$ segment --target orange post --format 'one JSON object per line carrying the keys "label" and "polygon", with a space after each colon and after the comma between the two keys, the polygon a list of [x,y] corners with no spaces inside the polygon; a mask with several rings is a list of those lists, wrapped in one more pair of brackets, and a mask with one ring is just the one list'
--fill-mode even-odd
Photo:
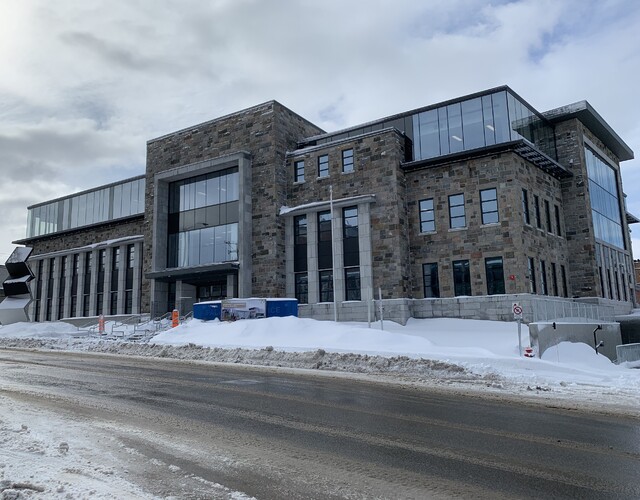
{"label": "orange post", "polygon": [[99,315],[98,324],[98,332],[101,336],[102,335],[105,333],[105,322],[103,314]]}
{"label": "orange post", "polygon": [[172,328],[179,326],[179,311],[176,309],[175,308],[172,312]]}

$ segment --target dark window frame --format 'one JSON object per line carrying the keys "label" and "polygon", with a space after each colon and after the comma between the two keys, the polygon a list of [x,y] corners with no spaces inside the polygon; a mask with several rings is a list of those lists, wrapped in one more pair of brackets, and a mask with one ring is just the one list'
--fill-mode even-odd
{"label": "dark window frame", "polygon": [[530,225],[530,215],[528,199],[528,193],[526,189],[522,189],[522,199],[523,219],[525,224]]}
{"label": "dark window frame", "polygon": [[329,177],[329,157],[328,153],[323,155],[319,155],[317,159],[317,174],[318,178],[322,178]]}
{"label": "dark window frame", "polygon": [[[486,189],[480,190],[481,218],[483,225],[490,224],[497,224],[500,222],[498,201],[497,194],[497,188],[490,188]],[[495,197],[491,198],[483,198],[486,194],[488,195],[492,193]],[[495,208],[493,207],[493,203],[495,203]],[[495,216],[495,220],[491,219]]]}
{"label": "dark window frame", "polygon": [[[464,193],[459,193],[448,196],[449,216],[450,229],[463,229],[467,227],[466,223],[466,219],[465,198]],[[460,215],[454,215],[454,209],[460,208],[461,206],[462,214]],[[452,204],[452,200],[461,197],[461,203],[456,200],[456,204]],[[458,225],[461,220],[462,224]]]}
{"label": "dark window frame", "polygon": [[303,160],[297,160],[295,161],[294,162],[294,182],[299,183],[301,183],[305,181],[305,177],[304,173],[305,167],[305,161]]}
{"label": "dark window frame", "polygon": [[[436,231],[435,220],[435,206],[433,198],[426,198],[428,199],[419,200],[418,205],[419,210],[420,228],[420,233],[432,233]],[[424,208],[423,204],[424,205],[428,205],[430,201],[431,208]]]}
{"label": "dark window frame", "polygon": [[355,162],[354,161],[354,152],[353,148],[348,148],[350,149],[342,150],[341,154],[342,162],[342,173],[350,173],[354,171]]}
{"label": "dark window frame", "polygon": [[490,257],[485,258],[485,271],[487,290],[487,295],[501,295],[506,293],[504,274],[504,264],[502,256]]}
{"label": "dark window frame", "polygon": [[469,260],[458,260],[452,262],[454,289],[454,296],[472,296],[470,266]]}
{"label": "dark window frame", "polygon": [[429,263],[423,263],[422,267],[423,275],[423,288],[424,298],[440,298],[440,288],[439,283],[438,262],[431,262]]}

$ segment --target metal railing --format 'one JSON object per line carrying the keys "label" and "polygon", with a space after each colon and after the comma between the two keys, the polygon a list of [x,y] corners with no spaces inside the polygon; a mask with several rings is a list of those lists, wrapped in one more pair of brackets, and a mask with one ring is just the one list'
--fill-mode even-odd
{"label": "metal railing", "polygon": [[579,322],[587,320],[611,322],[615,321],[615,308],[612,306],[579,302],[568,299],[548,299],[536,297],[531,297],[532,321],[535,322],[541,321],[560,320],[567,322]]}

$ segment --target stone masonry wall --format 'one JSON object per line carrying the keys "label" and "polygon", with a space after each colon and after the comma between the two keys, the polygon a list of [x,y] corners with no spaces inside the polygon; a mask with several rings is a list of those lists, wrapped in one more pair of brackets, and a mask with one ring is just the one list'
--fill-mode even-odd
{"label": "stone masonry wall", "polygon": [[[288,160],[288,186],[289,192],[286,205],[292,207],[318,201],[329,201],[329,185],[333,187],[333,199],[373,194],[377,198],[370,208],[372,244],[372,270],[374,291],[381,287],[384,298],[406,297],[410,292],[406,205],[403,172],[399,169],[404,156],[404,137],[396,131],[386,130],[347,140],[330,143],[310,149]],[[354,149],[354,172],[342,174],[342,150]],[[317,178],[317,158],[326,153],[329,157],[329,177]],[[305,160],[305,183],[295,183],[293,178],[294,160]]]}
{"label": "stone masonry wall", "polygon": [[[145,217],[145,241],[151,242],[153,233],[154,175],[159,172],[241,151],[248,151],[252,157],[252,193],[253,227],[251,235],[239,235],[243,238],[251,238],[253,245],[253,294],[261,296],[277,296],[285,293],[284,272],[273,271],[284,268],[284,237],[276,214],[284,199],[283,188],[277,182],[283,175],[285,151],[295,149],[295,141],[322,131],[275,101],[266,103],[150,141],[147,146]],[[143,291],[142,308],[148,311],[150,296],[150,283],[143,279]],[[151,271],[151,249],[148,243],[144,253],[144,273]]]}
{"label": "stone masonry wall", "polygon": [[[546,261],[549,294],[553,294],[551,264],[555,262],[560,295],[560,265],[567,265],[566,239],[555,234],[554,206],[558,204],[562,214],[560,182],[514,153],[506,152],[423,169],[407,173],[407,183],[413,280],[411,298],[424,298],[422,263],[438,262],[441,297],[454,297],[452,260],[470,260],[472,295],[486,295],[485,258],[502,256],[503,260],[506,294],[529,293],[529,286],[527,257],[536,258],[536,280],[540,294],[539,260]],[[497,224],[482,224],[480,189],[497,188],[499,219]],[[464,193],[467,228],[450,230],[448,196]],[[434,198],[436,232],[432,233],[420,233],[419,200]],[[531,225],[524,224],[522,204],[522,188],[528,191]],[[533,201],[535,195],[539,196],[543,230],[536,228]],[[549,201],[554,232],[547,232],[543,200]],[[507,279],[514,274],[515,280]]]}
{"label": "stone masonry wall", "polygon": [[143,234],[143,223],[142,216],[133,220],[129,220],[125,222],[107,224],[96,227],[92,227],[55,235],[42,237],[26,244],[33,248],[32,257],[53,252],[64,251],[115,239],[139,235]]}

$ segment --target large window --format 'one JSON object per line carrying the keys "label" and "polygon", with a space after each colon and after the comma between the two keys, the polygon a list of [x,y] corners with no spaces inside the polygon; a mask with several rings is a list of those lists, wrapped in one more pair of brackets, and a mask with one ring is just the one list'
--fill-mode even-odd
{"label": "large window", "polygon": [[455,296],[471,296],[471,291],[470,268],[468,260],[460,260],[452,262],[453,268],[454,290]]}
{"label": "large window", "polygon": [[221,262],[236,261],[238,257],[239,185],[238,168],[232,168],[172,183],[169,188],[168,255],[168,267],[188,267]]}
{"label": "large window", "polygon": [[556,232],[557,236],[562,236],[561,223],[559,206],[558,205],[554,205],[555,222]]}
{"label": "large window", "polygon": [[530,289],[530,293],[537,294],[536,274],[534,258],[528,257],[528,274]]}
{"label": "large window", "polygon": [[553,293],[554,296],[559,296],[559,292],[557,276],[557,267],[555,263],[551,263],[551,274]]}
{"label": "large window", "polygon": [[358,212],[357,207],[347,207],[342,210],[343,220],[343,256],[345,271],[345,296],[346,300],[361,300],[359,257],[359,235]]}
{"label": "large window", "polygon": [[541,287],[541,293],[544,295],[548,295],[548,284],[547,279],[546,264],[544,260],[540,260],[540,273],[541,281],[540,279]]}
{"label": "large window", "polygon": [[330,211],[323,211],[317,213],[318,241],[318,248],[319,292],[320,302],[329,302],[333,301],[333,266],[332,243],[332,220]]}
{"label": "large window", "polygon": [[544,200],[545,214],[546,226],[547,232],[552,233],[553,229],[552,228],[550,205],[548,200]]}
{"label": "large window", "polygon": [[505,293],[505,286],[503,265],[503,261],[502,257],[485,258],[485,266],[487,289],[488,295],[503,294]]}
{"label": "large window", "polygon": [[109,309],[109,314],[118,314],[118,297],[119,281],[120,259],[120,247],[111,248],[111,281],[110,286]]}
{"label": "large window", "polygon": [[490,189],[482,190],[480,191],[482,224],[491,224],[498,223],[499,219],[497,197],[497,191],[494,187]]}
{"label": "large window", "polygon": [[294,267],[295,289],[295,295],[298,302],[303,304],[308,303],[307,246],[307,219],[306,215],[298,216],[293,218],[294,234]]}
{"label": "large window", "polygon": [[353,149],[342,150],[342,173],[348,173],[354,171],[354,154]]}
{"label": "large window", "polygon": [[424,298],[439,298],[440,296],[439,282],[438,271],[438,263],[424,263],[423,268]]}
{"label": "large window", "polygon": [[433,199],[419,200],[420,222],[420,232],[435,232],[435,222],[434,203]]}
{"label": "large window", "polygon": [[462,228],[466,227],[466,222],[464,200],[464,194],[458,194],[454,195],[450,195],[448,199],[449,199],[450,228],[454,229],[458,228]]}
{"label": "large window", "polygon": [[58,304],[58,319],[64,318],[64,305],[66,286],[66,276],[68,265],[68,256],[63,256],[60,260],[60,270],[58,274],[60,277],[59,285]]}
{"label": "large window", "polygon": [[105,283],[106,263],[106,249],[100,249],[98,253],[97,281],[96,300],[96,315],[100,315],[104,313],[104,309],[103,305],[104,301],[104,287]]}
{"label": "large window", "polygon": [[115,219],[137,215],[144,213],[144,203],[145,181],[144,177],[140,177],[102,188],[74,195],[55,201],[29,208],[28,212],[27,233],[28,238],[105,222]]}
{"label": "large window", "polygon": [[534,144],[552,158],[556,158],[553,128],[538,113],[507,91],[496,92],[496,93],[452,103],[418,113],[412,116],[413,145],[414,160],[426,159],[458,152],[480,148],[523,138]]}
{"label": "large window", "polygon": [[587,147],[585,151],[588,178],[595,237],[605,242],[622,249],[625,248],[621,215],[620,199],[618,189],[616,171]]}
{"label": "large window", "polygon": [[297,182],[304,182],[305,178],[304,173],[305,164],[304,160],[294,161],[294,181]]}
{"label": "large window", "polygon": [[539,198],[537,195],[534,195],[534,213],[536,225],[537,228],[540,229],[542,228],[542,223]]}
{"label": "large window", "polygon": [[85,255],[84,280],[83,303],[83,316],[89,316],[90,312],[90,298],[91,288],[92,266],[92,252],[86,252]]}
{"label": "large window", "polygon": [[328,155],[322,155],[317,158],[318,164],[318,177],[322,178],[323,177],[328,177],[329,175],[329,159]]}
{"label": "large window", "polygon": [[125,281],[125,299],[124,310],[125,314],[131,314],[133,310],[133,287],[135,267],[135,244],[131,244],[127,246],[127,251]]}

